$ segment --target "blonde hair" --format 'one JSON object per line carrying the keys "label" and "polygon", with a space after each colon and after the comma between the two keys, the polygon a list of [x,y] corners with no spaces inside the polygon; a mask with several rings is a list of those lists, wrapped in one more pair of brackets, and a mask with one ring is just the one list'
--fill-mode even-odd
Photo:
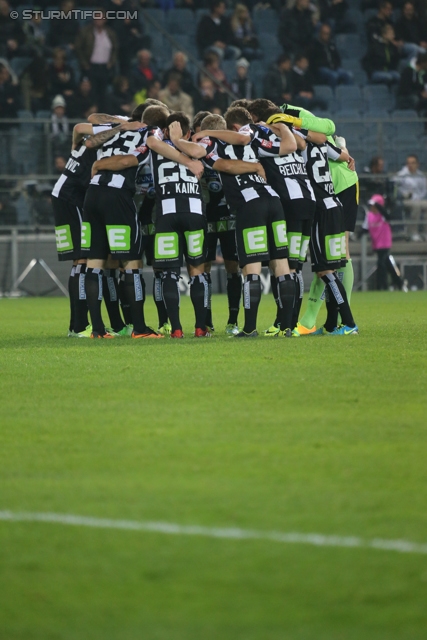
{"label": "blonde hair", "polygon": [[236,4],[234,12],[231,19],[231,25],[233,32],[237,30],[241,24],[240,18],[244,15],[246,15],[245,23],[252,31],[252,20],[248,9],[246,5],[239,3]]}
{"label": "blonde hair", "polygon": [[212,114],[205,117],[202,121],[200,125],[202,131],[205,130],[227,130],[226,120],[221,116],[216,114]]}

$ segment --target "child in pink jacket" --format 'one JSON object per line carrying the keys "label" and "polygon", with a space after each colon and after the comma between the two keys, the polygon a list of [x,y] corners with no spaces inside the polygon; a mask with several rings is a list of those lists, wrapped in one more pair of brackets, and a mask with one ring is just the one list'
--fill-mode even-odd
{"label": "child in pink jacket", "polygon": [[395,287],[401,290],[405,287],[399,271],[390,255],[390,251],[392,244],[392,231],[389,222],[390,216],[385,208],[384,196],[375,193],[367,203],[370,207],[367,213],[363,227],[371,235],[372,247],[377,254],[378,259],[377,264],[377,290],[387,290],[388,286],[387,273],[390,273]]}

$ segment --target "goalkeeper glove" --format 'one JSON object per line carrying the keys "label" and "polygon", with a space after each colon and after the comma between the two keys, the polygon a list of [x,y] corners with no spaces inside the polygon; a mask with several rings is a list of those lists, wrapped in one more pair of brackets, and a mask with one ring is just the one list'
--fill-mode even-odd
{"label": "goalkeeper glove", "polygon": [[266,124],[272,124],[283,123],[289,126],[290,125],[301,129],[302,123],[302,119],[296,117],[281,113],[277,113],[269,117]]}

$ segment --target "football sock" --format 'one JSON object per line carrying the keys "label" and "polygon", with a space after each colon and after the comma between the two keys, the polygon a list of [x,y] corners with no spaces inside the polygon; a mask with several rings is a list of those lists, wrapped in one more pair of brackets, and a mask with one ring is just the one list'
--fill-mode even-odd
{"label": "football sock", "polygon": [[103,296],[110,322],[111,328],[116,332],[117,332],[123,329],[125,325],[122,319],[120,312],[119,299],[118,284],[116,276],[116,269],[105,269],[103,275]]}
{"label": "football sock", "polygon": [[206,322],[209,293],[209,285],[205,274],[194,276],[190,278],[190,295],[195,314],[195,328],[206,329]]}
{"label": "football sock", "polygon": [[349,304],[351,303],[351,296],[354,283],[354,272],[352,263],[352,259],[350,258],[345,266],[337,270],[337,274],[341,281],[345,289],[347,297]]}
{"label": "football sock", "polygon": [[205,322],[206,326],[213,327],[212,310],[211,306],[212,296],[212,282],[210,273],[204,273],[207,284],[207,302],[206,317]]}
{"label": "football sock", "polygon": [[85,288],[86,266],[85,264],[78,264],[75,268],[74,285],[75,289],[74,312],[75,316],[74,323],[74,331],[78,333],[85,330],[89,323],[88,320],[88,311]]}
{"label": "football sock", "polygon": [[341,281],[345,289],[347,295],[347,299],[349,304],[351,303],[351,296],[354,283],[354,272],[351,257],[345,266],[337,270],[337,274]]}
{"label": "football sock", "polygon": [[301,271],[299,271],[294,273],[295,287],[295,295],[293,312],[292,327],[290,328],[294,329],[297,325],[302,303],[304,291],[304,281],[303,276]]}
{"label": "football sock", "polygon": [[270,274],[270,281],[271,289],[276,305],[276,318],[274,322],[274,326],[277,328],[279,325],[279,298],[278,287],[277,278],[272,274]]}
{"label": "football sock", "polygon": [[323,280],[315,275],[314,276],[310,288],[308,303],[305,312],[300,321],[301,324],[308,329],[312,328],[316,325],[317,315],[323,303],[325,286]]}
{"label": "football sock", "polygon": [[229,316],[227,324],[237,324],[237,321],[239,312],[242,289],[242,282],[241,275],[237,273],[227,273],[227,292],[229,311]]}
{"label": "football sock", "polygon": [[119,294],[120,304],[124,320],[127,325],[132,325],[132,320],[131,316],[130,305],[128,301],[127,302],[126,292],[125,275],[124,271],[120,273],[119,288]]}
{"label": "football sock", "polygon": [[102,280],[103,270],[98,268],[86,268],[85,284],[86,298],[92,325],[92,331],[105,335],[105,327],[101,313],[101,304],[103,296],[103,285]]}
{"label": "football sock", "polygon": [[243,332],[250,333],[256,329],[257,316],[259,304],[261,299],[261,285],[260,276],[255,274],[250,274],[244,277],[243,290],[243,294],[245,318],[245,323],[243,328]]}
{"label": "football sock", "polygon": [[146,333],[148,330],[145,320],[144,313],[145,287],[145,282],[142,276],[142,269],[126,269],[125,272],[126,297],[129,303],[133,327],[133,331],[137,334]]}
{"label": "football sock", "polygon": [[279,323],[281,330],[292,328],[292,326],[294,303],[296,293],[295,280],[290,274],[286,275],[277,276],[278,298],[279,304],[278,315]]}
{"label": "football sock", "polygon": [[74,284],[75,266],[73,265],[71,269],[68,281],[69,302],[70,304],[70,314],[69,331],[74,331],[75,315],[75,289]]}
{"label": "football sock", "polygon": [[344,287],[335,272],[331,274],[327,274],[321,278],[327,287],[327,295],[326,300],[328,315],[324,326],[327,331],[331,331],[337,326],[338,318],[338,313],[340,313],[343,323],[350,327],[354,327],[355,323],[348,302]]}
{"label": "football sock", "polygon": [[158,317],[158,327],[160,328],[168,322],[168,315],[165,303],[163,299],[162,286],[162,272],[154,271],[153,288],[153,298],[157,309]]}
{"label": "football sock", "polygon": [[182,326],[180,322],[179,309],[180,303],[179,276],[176,272],[167,271],[162,273],[162,285],[163,297],[172,328],[172,332],[178,330],[182,330]]}

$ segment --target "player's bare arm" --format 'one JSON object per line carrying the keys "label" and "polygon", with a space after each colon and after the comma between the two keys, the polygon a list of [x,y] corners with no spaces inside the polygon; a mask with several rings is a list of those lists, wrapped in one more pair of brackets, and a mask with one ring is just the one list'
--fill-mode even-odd
{"label": "player's bare arm", "polygon": [[258,162],[254,163],[236,159],[218,159],[214,164],[212,168],[217,171],[231,174],[232,175],[237,175],[251,173],[256,173],[265,180],[267,180],[263,166]]}
{"label": "player's bare arm", "polygon": [[94,149],[99,147],[116,135],[118,135],[121,131],[120,126],[116,126],[105,130],[90,137],[85,143],[86,147]]}
{"label": "player's bare arm", "polygon": [[187,155],[193,158],[202,158],[206,156],[206,151],[204,147],[195,142],[192,142],[183,138],[182,130],[181,126],[179,122],[175,121],[170,124],[169,129],[169,138],[178,149]]}
{"label": "player's bare arm", "polygon": [[168,144],[162,141],[155,136],[150,136],[146,142],[147,146],[153,151],[177,163],[182,164],[188,168],[198,179],[203,175],[204,168],[201,162],[197,160],[194,160]]}
{"label": "player's bare arm", "polygon": [[306,140],[315,144],[319,144],[320,145],[325,143],[327,138],[325,134],[311,131],[308,131],[308,133],[306,137]]}
{"label": "player's bare arm", "polygon": [[124,119],[118,117],[107,114],[101,113],[95,113],[88,116],[88,122],[92,124],[99,124],[118,123],[122,123]]}
{"label": "player's bare arm", "polygon": [[239,133],[238,131],[222,130],[204,130],[206,131],[201,131],[193,135],[192,139],[194,143],[205,137],[210,137],[215,138],[232,145],[248,145],[251,141],[251,136],[247,134]]}
{"label": "player's bare arm", "polygon": [[[92,165],[92,177],[102,170],[121,171],[138,165],[138,161],[136,156],[132,154],[128,154],[124,155],[120,155],[112,156],[98,160]],[[174,161],[186,166],[197,178],[200,178],[204,170],[203,165],[198,161],[190,159],[179,152],[177,153],[179,160]]]}
{"label": "player's bare arm", "polygon": [[78,123],[80,124],[75,125],[73,129],[72,146],[73,151],[86,135],[93,135],[93,129],[92,124],[82,123]]}

